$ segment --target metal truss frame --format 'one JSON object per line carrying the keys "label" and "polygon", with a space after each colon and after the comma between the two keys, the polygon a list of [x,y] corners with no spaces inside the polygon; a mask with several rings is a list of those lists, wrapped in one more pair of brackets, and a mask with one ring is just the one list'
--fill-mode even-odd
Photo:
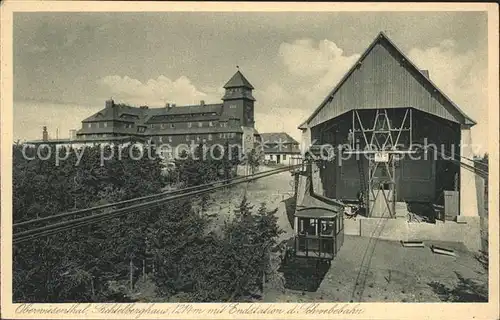
{"label": "metal truss frame", "polygon": [[[364,181],[361,181],[363,192],[366,196],[367,205],[369,218],[373,213],[373,206],[370,200],[370,195],[374,202],[385,187],[387,184],[389,192],[387,197],[385,192],[382,192],[390,217],[395,217],[396,182],[395,171],[395,164],[397,160],[396,154],[411,153],[412,137],[412,108],[406,108],[403,119],[399,127],[392,127],[391,122],[387,114],[387,109],[376,109],[374,122],[372,129],[363,123],[357,108],[352,111],[352,129],[353,137],[351,140],[351,150],[355,150],[351,153],[364,154],[369,162],[368,186],[364,187]],[[401,136],[404,131],[409,132],[409,147],[405,150],[398,149]],[[365,143],[365,150],[356,150],[356,141],[356,137],[361,135]],[[360,174],[361,180],[365,180],[361,173],[362,164],[360,166]],[[360,159],[359,156],[357,159],[359,164]],[[358,124],[359,129],[355,128]]]}

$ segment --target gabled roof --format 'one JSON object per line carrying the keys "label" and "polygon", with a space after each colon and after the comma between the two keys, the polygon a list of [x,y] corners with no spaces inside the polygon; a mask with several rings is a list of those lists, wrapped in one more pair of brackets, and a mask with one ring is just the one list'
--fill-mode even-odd
{"label": "gabled roof", "polygon": [[262,142],[271,143],[269,144],[281,142],[282,143],[299,144],[298,142],[285,132],[278,132],[276,133],[260,133],[261,138]]}
{"label": "gabled roof", "polygon": [[225,89],[230,88],[245,87],[250,89],[254,89],[254,88],[250,83],[243,75],[239,70],[232,76],[232,77],[224,86]]}
{"label": "gabled roof", "polygon": [[423,81],[428,83],[434,90],[442,96],[444,100],[452,106],[463,118],[463,123],[466,124],[473,125],[477,123],[468,116],[446,95],[430,80],[428,70],[420,70],[387,36],[384,32],[380,32],[365,51],[356,62],[327,96],[315,111],[311,115],[311,116],[297,128],[301,129],[305,129],[305,126],[309,123],[337,92],[356,69],[377,44],[385,40],[386,42],[403,60],[408,62],[403,64],[405,68],[409,69],[415,72]]}

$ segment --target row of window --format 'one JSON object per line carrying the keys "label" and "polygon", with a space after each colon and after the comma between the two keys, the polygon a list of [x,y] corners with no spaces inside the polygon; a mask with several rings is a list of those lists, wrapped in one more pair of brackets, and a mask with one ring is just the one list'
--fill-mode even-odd
{"label": "row of window", "polygon": [[108,127],[108,123],[106,122],[96,122],[94,123],[87,123],[87,128],[106,128]]}
{"label": "row of window", "polygon": [[[211,134],[207,134],[209,135],[185,135],[185,141],[212,141],[213,139],[213,135]],[[159,136],[157,140],[161,143],[170,143],[173,141],[172,136]],[[219,133],[218,137],[221,139],[227,139],[236,137],[236,133]]]}
{"label": "row of window", "polygon": [[[108,122],[95,122],[93,123],[87,123],[86,127],[89,128],[107,128],[108,126]],[[125,128],[133,128],[134,124],[132,123],[124,123],[121,125]],[[119,127],[121,126],[120,123],[116,123],[115,126],[115,127]]]}
{"label": "row of window", "polygon": [[[173,123],[167,124],[161,123],[163,124],[150,124],[150,128],[154,129],[159,127],[159,128],[163,129],[167,128],[167,125],[170,128],[175,128],[175,124]],[[200,128],[204,127],[204,122],[197,122],[197,127]],[[219,123],[220,127],[227,127],[227,122],[221,122]],[[208,127],[214,127],[214,122],[210,121],[205,123],[209,124],[208,125]],[[188,128],[192,128],[193,127],[193,123],[192,122],[188,122],[187,125]]]}
{"label": "row of window", "polygon": [[[108,122],[95,122],[93,123],[87,123],[86,126],[88,128],[107,128],[108,126]],[[158,128],[164,129],[168,127],[171,128],[175,128],[175,124],[173,123],[167,124],[161,123],[163,124],[150,124],[150,128]],[[133,128],[134,124],[132,123],[124,123],[122,124],[123,128]],[[220,127],[226,128],[228,126],[228,122],[221,122],[219,123]],[[196,126],[200,128],[204,127],[204,123],[202,122],[198,122]],[[206,123],[208,123],[208,127],[214,127],[214,122],[210,121]],[[193,127],[193,123],[188,121],[187,125],[188,129]],[[122,125],[118,124],[115,124],[115,127],[119,127]]]}
{"label": "row of window", "polygon": [[113,137],[113,134],[82,134],[77,136],[78,139],[95,138],[102,138]]}

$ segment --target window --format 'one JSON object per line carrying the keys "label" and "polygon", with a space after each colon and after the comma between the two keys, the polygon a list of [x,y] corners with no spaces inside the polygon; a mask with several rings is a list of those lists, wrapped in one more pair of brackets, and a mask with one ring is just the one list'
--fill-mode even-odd
{"label": "window", "polygon": [[87,126],[88,128],[92,128],[92,123],[88,123]]}
{"label": "window", "polygon": [[200,141],[200,136],[196,136],[196,140],[199,141]]}
{"label": "window", "polygon": [[151,124],[150,127],[152,129],[156,126],[153,124]]}
{"label": "window", "polygon": [[189,121],[187,125],[189,129],[190,128],[192,127],[192,123],[190,122]]}
{"label": "window", "polygon": [[106,127],[107,129],[108,124],[109,123],[105,122],[103,124],[105,129]]}
{"label": "window", "polygon": [[198,122],[198,127],[203,127],[203,123],[202,122]]}
{"label": "window", "polygon": [[208,134],[208,140],[211,141],[212,139],[212,135],[210,134]]}
{"label": "window", "polygon": [[211,120],[209,123],[209,127],[213,127],[213,123]]}
{"label": "window", "polygon": [[162,122],[161,127],[161,129],[164,129],[165,126]]}
{"label": "window", "polygon": [[186,135],[185,139],[186,137],[186,141],[189,141],[190,139],[189,135]]}
{"label": "window", "polygon": [[332,220],[321,220],[321,231],[320,231],[322,236],[333,236],[333,228],[334,224]]}
{"label": "window", "polygon": [[227,127],[227,122],[221,122],[220,125],[222,127]]}
{"label": "window", "polygon": [[175,128],[175,124],[171,123],[173,124],[170,124],[171,129],[172,128]]}
{"label": "window", "polygon": [[283,160],[286,160],[286,156],[287,155],[283,154]]}
{"label": "window", "polygon": [[230,104],[230,109],[235,109],[236,107],[236,105],[232,104],[231,106]]}
{"label": "window", "polygon": [[163,137],[160,136],[159,138],[159,142],[162,143],[163,141]]}
{"label": "window", "polygon": [[172,142],[172,138],[170,135],[168,138],[168,142]]}

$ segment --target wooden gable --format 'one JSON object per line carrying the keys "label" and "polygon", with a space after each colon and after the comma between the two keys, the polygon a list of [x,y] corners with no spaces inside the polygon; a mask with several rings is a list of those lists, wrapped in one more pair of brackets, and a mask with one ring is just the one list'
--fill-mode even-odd
{"label": "wooden gable", "polygon": [[306,122],[311,127],[315,126],[338,116],[353,109],[408,108],[414,108],[457,123],[472,125],[476,123],[466,115],[445,95],[436,87],[425,73],[417,68],[382,32],[319,107]]}

